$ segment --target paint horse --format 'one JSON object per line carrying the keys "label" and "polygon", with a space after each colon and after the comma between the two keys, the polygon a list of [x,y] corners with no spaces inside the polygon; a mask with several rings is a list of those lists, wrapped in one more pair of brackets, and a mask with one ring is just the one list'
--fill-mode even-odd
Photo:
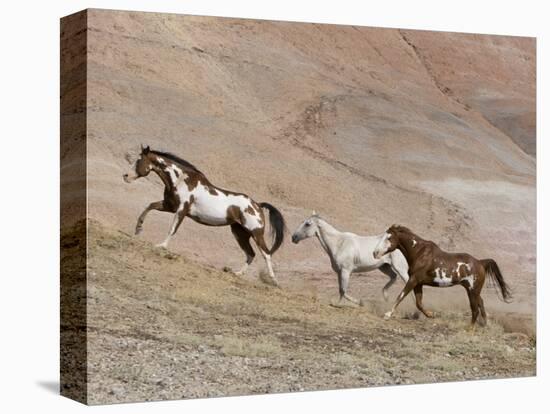
{"label": "paint horse", "polygon": [[[245,194],[225,190],[211,184],[204,174],[188,162],[172,154],[153,150],[147,146],[141,150],[140,156],[128,173],[123,175],[124,180],[129,183],[139,178],[146,176],[152,171],[160,177],[165,187],[163,200],[151,203],[139,216],[135,230],[136,235],[140,233],[147,214],[152,210],[174,213],[167,238],[157,246],[166,248],[171,238],[177,231],[186,215],[198,223],[211,226],[230,226],[232,233],[246,256],[246,264],[235,274],[243,275],[255,257],[255,253],[250,243],[250,238],[253,238],[266,262],[271,284],[278,286],[272,267],[271,257],[279,248],[283,242],[284,236],[285,222],[281,213],[269,203],[257,203]],[[273,242],[272,248],[268,248],[264,239],[266,224],[263,209],[268,209]]]}
{"label": "paint horse", "polygon": [[435,243],[422,239],[403,226],[393,225],[388,229],[376,248],[374,252],[374,257],[379,258],[391,252],[398,250],[402,252],[409,264],[409,279],[390,311],[385,314],[386,319],[390,319],[402,299],[413,290],[415,295],[417,308],[427,317],[433,317],[433,313],[424,309],[422,302],[423,290],[423,285],[442,287],[461,285],[465,288],[469,299],[471,311],[471,326],[474,327],[480,312],[482,319],[480,323],[485,326],[487,319],[483,300],[480,294],[488,274],[499,288],[504,301],[509,302],[511,298],[511,293],[496,262],[492,259],[479,260],[466,253],[448,253],[440,249]]}
{"label": "paint horse", "polygon": [[297,228],[292,237],[293,242],[298,243],[302,240],[315,236],[317,237],[321,245],[328,255],[333,269],[338,276],[340,300],[338,305],[342,305],[344,299],[356,304],[362,304],[358,300],[348,295],[347,291],[350,275],[355,272],[367,272],[378,269],[391,278],[383,288],[383,296],[387,301],[387,290],[395,281],[398,274],[405,282],[409,281],[407,260],[399,250],[375,259],[372,253],[384,235],[364,237],[348,232],[340,232],[313,211],[313,215],[308,218]]}

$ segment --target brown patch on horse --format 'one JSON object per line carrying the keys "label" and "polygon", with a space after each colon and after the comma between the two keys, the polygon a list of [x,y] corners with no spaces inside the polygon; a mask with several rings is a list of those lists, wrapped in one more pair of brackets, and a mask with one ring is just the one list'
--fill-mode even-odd
{"label": "brown patch on horse", "polygon": [[253,238],[259,248],[265,253],[269,253],[269,249],[264,239],[264,232],[265,228],[263,226],[255,229],[251,232]]}
{"label": "brown patch on horse", "polygon": [[198,185],[200,181],[200,177],[201,178],[199,174],[187,174],[187,177],[182,180],[186,183],[187,187],[190,192],[194,190]]}
{"label": "brown patch on horse", "polygon": [[244,211],[249,214],[254,216],[256,215],[256,211],[250,204]]}
{"label": "brown patch on horse", "polygon": [[229,223],[230,222],[239,223],[239,224],[244,225],[244,219],[241,214],[240,208],[236,205],[232,205],[227,208],[226,215],[226,217]]}
{"label": "brown patch on horse", "polygon": [[238,223],[234,223],[230,225],[233,234],[239,245],[244,252],[247,256],[247,263],[251,263],[255,256],[255,252],[250,244],[251,233],[239,224]]}
{"label": "brown patch on horse", "polygon": [[181,203],[180,197],[173,187],[171,188],[165,187],[163,204],[166,211],[172,212],[176,212]]}

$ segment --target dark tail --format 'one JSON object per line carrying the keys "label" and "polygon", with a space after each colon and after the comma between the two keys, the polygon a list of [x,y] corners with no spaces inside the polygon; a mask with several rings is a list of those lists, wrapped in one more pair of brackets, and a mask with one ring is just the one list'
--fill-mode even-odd
{"label": "dark tail", "polygon": [[265,202],[258,204],[263,208],[267,209],[269,212],[269,217],[273,241],[273,245],[269,252],[270,256],[277,251],[283,242],[284,238],[284,233],[286,225],[283,217],[279,210],[270,204]]}
{"label": "dark tail", "polygon": [[485,259],[481,261],[487,274],[489,274],[494,284],[496,283],[500,290],[502,298],[505,302],[509,303],[512,299],[512,295],[509,287],[504,280],[504,279],[496,262],[492,259]]}

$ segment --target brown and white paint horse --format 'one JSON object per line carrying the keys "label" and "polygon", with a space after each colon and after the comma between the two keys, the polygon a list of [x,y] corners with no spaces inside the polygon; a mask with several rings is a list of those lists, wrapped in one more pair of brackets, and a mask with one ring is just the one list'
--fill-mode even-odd
{"label": "brown and white paint horse", "polygon": [[422,302],[423,290],[423,285],[442,287],[461,285],[465,288],[468,295],[472,316],[470,321],[473,328],[480,312],[482,317],[482,324],[486,325],[486,314],[483,300],[480,296],[487,274],[495,281],[500,290],[503,299],[507,302],[511,300],[511,292],[503,277],[497,264],[493,259],[487,259],[479,260],[466,253],[448,253],[440,249],[435,243],[422,239],[403,226],[394,225],[387,230],[374,251],[375,258],[381,257],[388,253],[398,249],[404,254],[409,266],[409,279],[391,310],[384,315],[386,319],[390,319],[399,304],[410,291],[414,290],[417,308],[428,317],[433,317],[433,313],[424,309]]}
{"label": "brown and white paint horse", "polygon": [[[250,243],[250,238],[253,238],[266,262],[271,283],[278,286],[272,267],[271,257],[280,247],[284,238],[285,221],[281,213],[269,203],[257,203],[247,195],[222,189],[213,185],[195,166],[173,154],[152,150],[147,146],[141,150],[140,156],[128,173],[123,175],[124,180],[129,183],[139,178],[147,176],[152,170],[158,175],[165,185],[163,200],[151,203],[139,216],[135,230],[136,235],[140,233],[146,216],[152,210],[175,213],[166,239],[157,246],[166,248],[171,238],[177,231],[186,215],[198,223],[211,226],[222,226],[229,225],[233,234],[239,245],[246,255],[246,263],[236,274],[243,275],[255,257],[255,253]],[[266,222],[262,208],[269,210],[270,225],[273,236],[273,246],[268,248],[264,239],[265,226]]]}

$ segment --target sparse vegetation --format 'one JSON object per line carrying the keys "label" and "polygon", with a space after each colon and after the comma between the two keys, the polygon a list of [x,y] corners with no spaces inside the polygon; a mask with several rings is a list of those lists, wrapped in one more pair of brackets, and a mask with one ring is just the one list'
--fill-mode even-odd
{"label": "sparse vegetation", "polygon": [[[524,334],[506,332],[502,325],[494,322],[472,333],[467,330],[467,317],[462,313],[444,312],[434,320],[402,318],[384,322],[380,312],[367,307],[335,309],[328,302],[246,280],[198,264],[95,222],[89,222],[88,314],[89,390],[92,403],[118,402],[148,399],[182,398],[397,384],[535,375],[535,340]],[[69,249],[65,260],[71,260]]]}

